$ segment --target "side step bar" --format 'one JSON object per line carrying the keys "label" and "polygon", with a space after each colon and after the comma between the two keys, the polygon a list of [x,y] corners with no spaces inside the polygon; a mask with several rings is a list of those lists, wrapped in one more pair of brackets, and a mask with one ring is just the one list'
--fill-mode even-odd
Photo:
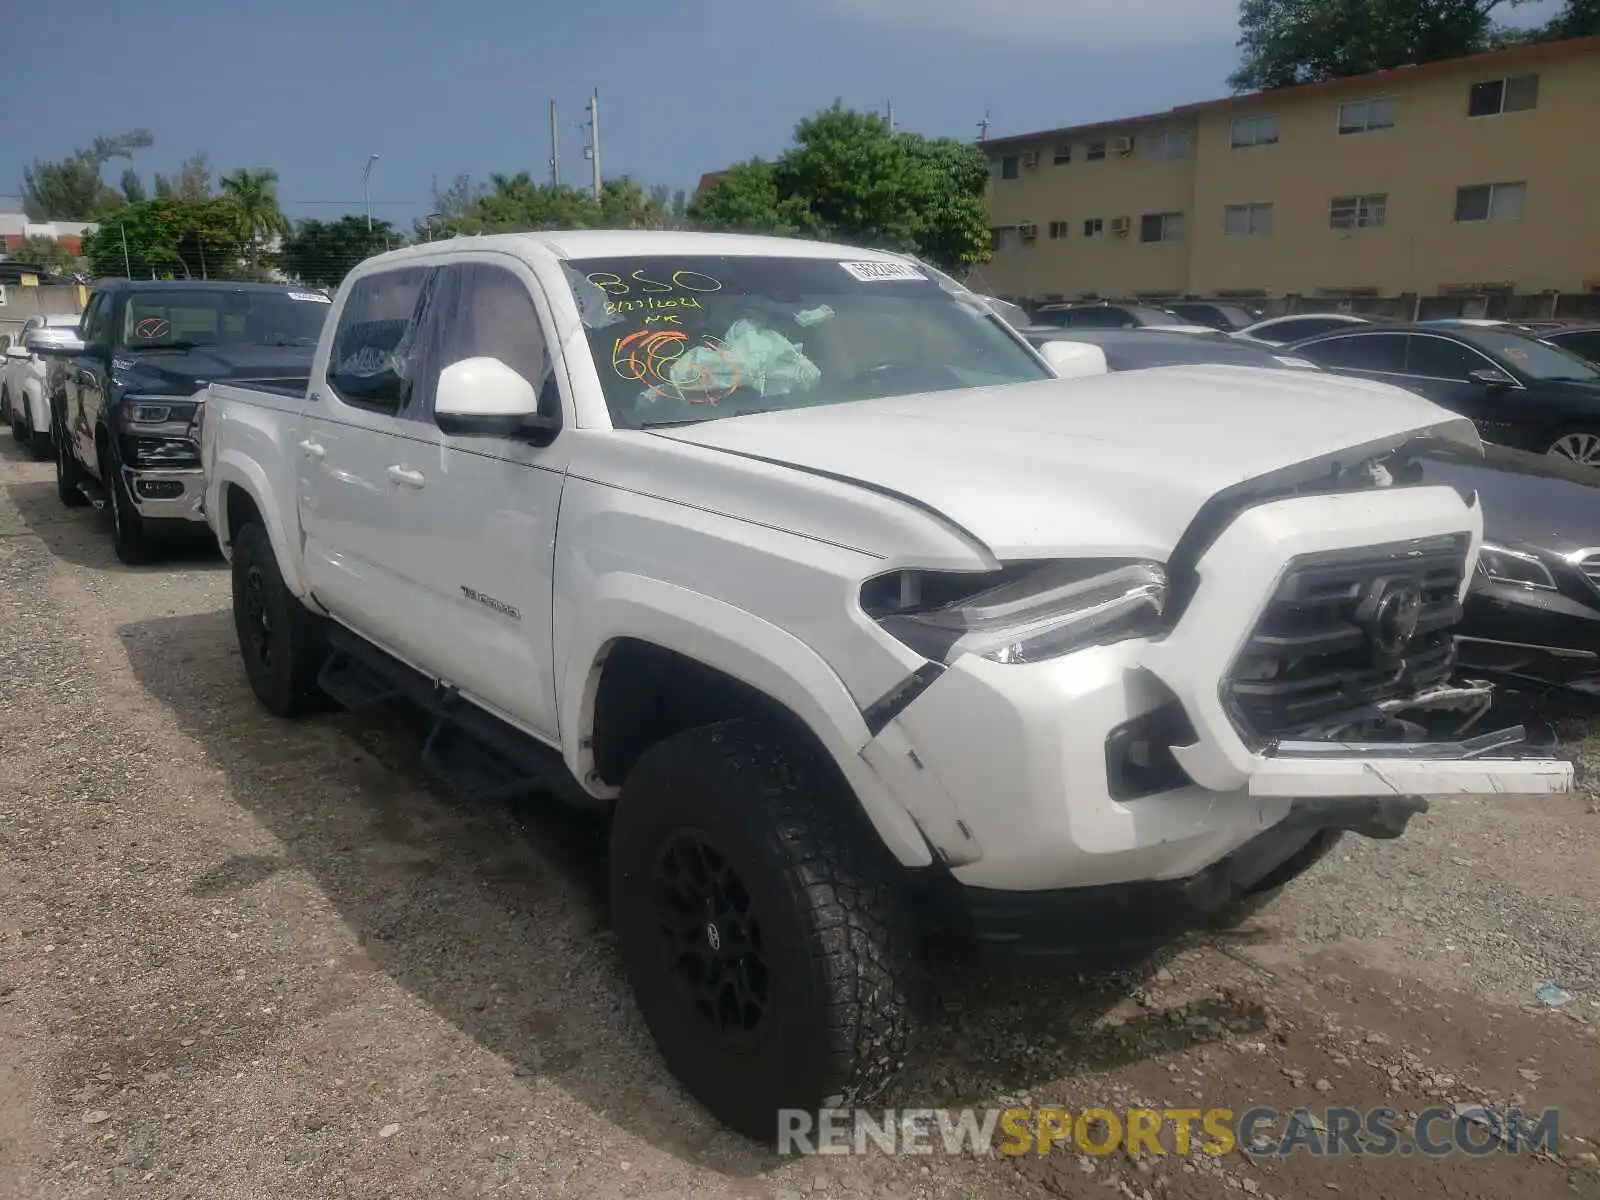
{"label": "side step bar", "polygon": [[454,793],[472,801],[503,802],[543,791],[567,802],[592,805],[594,801],[573,778],[557,752],[460,697],[455,688],[435,682],[339,625],[329,630],[330,656],[319,675],[318,684],[336,701],[354,712],[396,702],[412,704],[434,718],[422,750],[422,761],[427,770]]}
{"label": "side step bar", "polygon": [[96,511],[104,511],[109,501],[109,496],[100,486],[97,482],[87,478],[80,481],[78,485],[78,490],[92,505]]}

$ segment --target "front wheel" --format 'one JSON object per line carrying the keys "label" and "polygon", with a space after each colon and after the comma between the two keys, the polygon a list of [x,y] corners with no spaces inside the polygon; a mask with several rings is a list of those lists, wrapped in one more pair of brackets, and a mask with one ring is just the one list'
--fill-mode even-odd
{"label": "front wheel", "polygon": [[906,895],[870,826],[850,819],[853,800],[782,739],[753,722],[738,720],[686,731],[650,749],[627,778],[613,825],[611,871],[613,915],[632,992],[670,1070],[717,1119],[749,1137],[770,1144],[778,1133],[779,1109],[807,1110],[863,1103],[880,1091],[904,1062],[913,1015],[912,924]]}
{"label": "front wheel", "polygon": [[1600,467],[1600,425],[1572,426],[1559,432],[1551,440],[1546,452],[1549,456],[1571,460],[1583,466]]}
{"label": "front wheel", "polygon": [[59,499],[66,507],[81,507],[89,502],[81,489],[85,475],[73,452],[70,440],[62,422],[56,421],[54,429],[56,487]]}
{"label": "front wheel", "polygon": [[262,705],[281,718],[294,716],[315,708],[322,694],[316,680],[327,654],[324,622],[289,592],[278,567],[269,535],[259,520],[252,520],[241,529],[233,541],[232,588],[234,619],[239,646],[249,684]]}
{"label": "front wheel", "polygon": [[132,500],[123,473],[109,462],[105,462],[102,469],[109,480],[110,505],[112,513],[115,551],[119,561],[127,565],[145,565],[153,560],[154,546],[149,524]]}

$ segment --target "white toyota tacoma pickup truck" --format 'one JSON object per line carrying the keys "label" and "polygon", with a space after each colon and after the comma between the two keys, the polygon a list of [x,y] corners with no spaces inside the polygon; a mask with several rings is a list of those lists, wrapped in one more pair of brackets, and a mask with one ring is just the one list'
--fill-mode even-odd
{"label": "white toyota tacoma pickup truck", "polygon": [[214,383],[203,406],[204,511],[232,565],[236,626],[250,685],[270,711],[289,716],[326,694],[351,707],[401,699],[434,716],[424,759],[467,793],[543,790],[613,806],[612,913],[636,1000],[671,1069],[717,1117],[755,1137],[774,1137],[777,1111],[870,1097],[901,1063],[914,1018],[922,902],[957,913],[980,945],[1049,954],[1143,944],[1281,885],[1316,861],[1342,832],[1395,837],[1433,795],[1567,791],[1571,766],[1530,750],[1519,728],[1458,736],[1451,630],[1478,553],[1482,514],[1451,488],[1414,483],[1411,458],[1437,440],[1477,444],[1472,424],[1399,389],[1305,372],[1186,367],[1068,381],[976,297],[892,254],[791,240],[681,233],[588,231],[457,239],[388,253],[362,263],[338,291],[304,396]]}

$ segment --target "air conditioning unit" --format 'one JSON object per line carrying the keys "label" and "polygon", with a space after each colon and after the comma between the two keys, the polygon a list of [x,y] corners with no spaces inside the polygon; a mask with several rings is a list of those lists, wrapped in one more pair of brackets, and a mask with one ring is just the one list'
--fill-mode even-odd
{"label": "air conditioning unit", "polygon": [[1021,159],[1021,165],[1025,168],[1038,168],[1040,161],[1040,153],[1036,150],[1022,152]]}
{"label": "air conditioning unit", "polygon": [[1112,218],[1109,227],[1112,234],[1118,236],[1127,237],[1131,230],[1131,218],[1124,216]]}
{"label": "air conditioning unit", "polygon": [[1025,240],[1033,240],[1037,238],[1038,234],[1038,224],[1031,222],[1024,222],[1017,225],[1017,229],[1021,238]]}
{"label": "air conditioning unit", "polygon": [[1123,156],[1130,155],[1134,148],[1134,138],[1126,136],[1111,139],[1109,147],[1112,152]]}

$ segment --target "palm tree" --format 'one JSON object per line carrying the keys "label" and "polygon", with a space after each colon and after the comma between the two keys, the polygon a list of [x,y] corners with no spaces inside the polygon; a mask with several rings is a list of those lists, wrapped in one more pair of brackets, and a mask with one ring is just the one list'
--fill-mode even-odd
{"label": "palm tree", "polygon": [[230,202],[236,211],[241,235],[249,245],[251,263],[259,273],[263,267],[263,243],[274,237],[290,233],[290,224],[280,208],[276,193],[277,173],[272,167],[240,168],[218,180],[224,198]]}

